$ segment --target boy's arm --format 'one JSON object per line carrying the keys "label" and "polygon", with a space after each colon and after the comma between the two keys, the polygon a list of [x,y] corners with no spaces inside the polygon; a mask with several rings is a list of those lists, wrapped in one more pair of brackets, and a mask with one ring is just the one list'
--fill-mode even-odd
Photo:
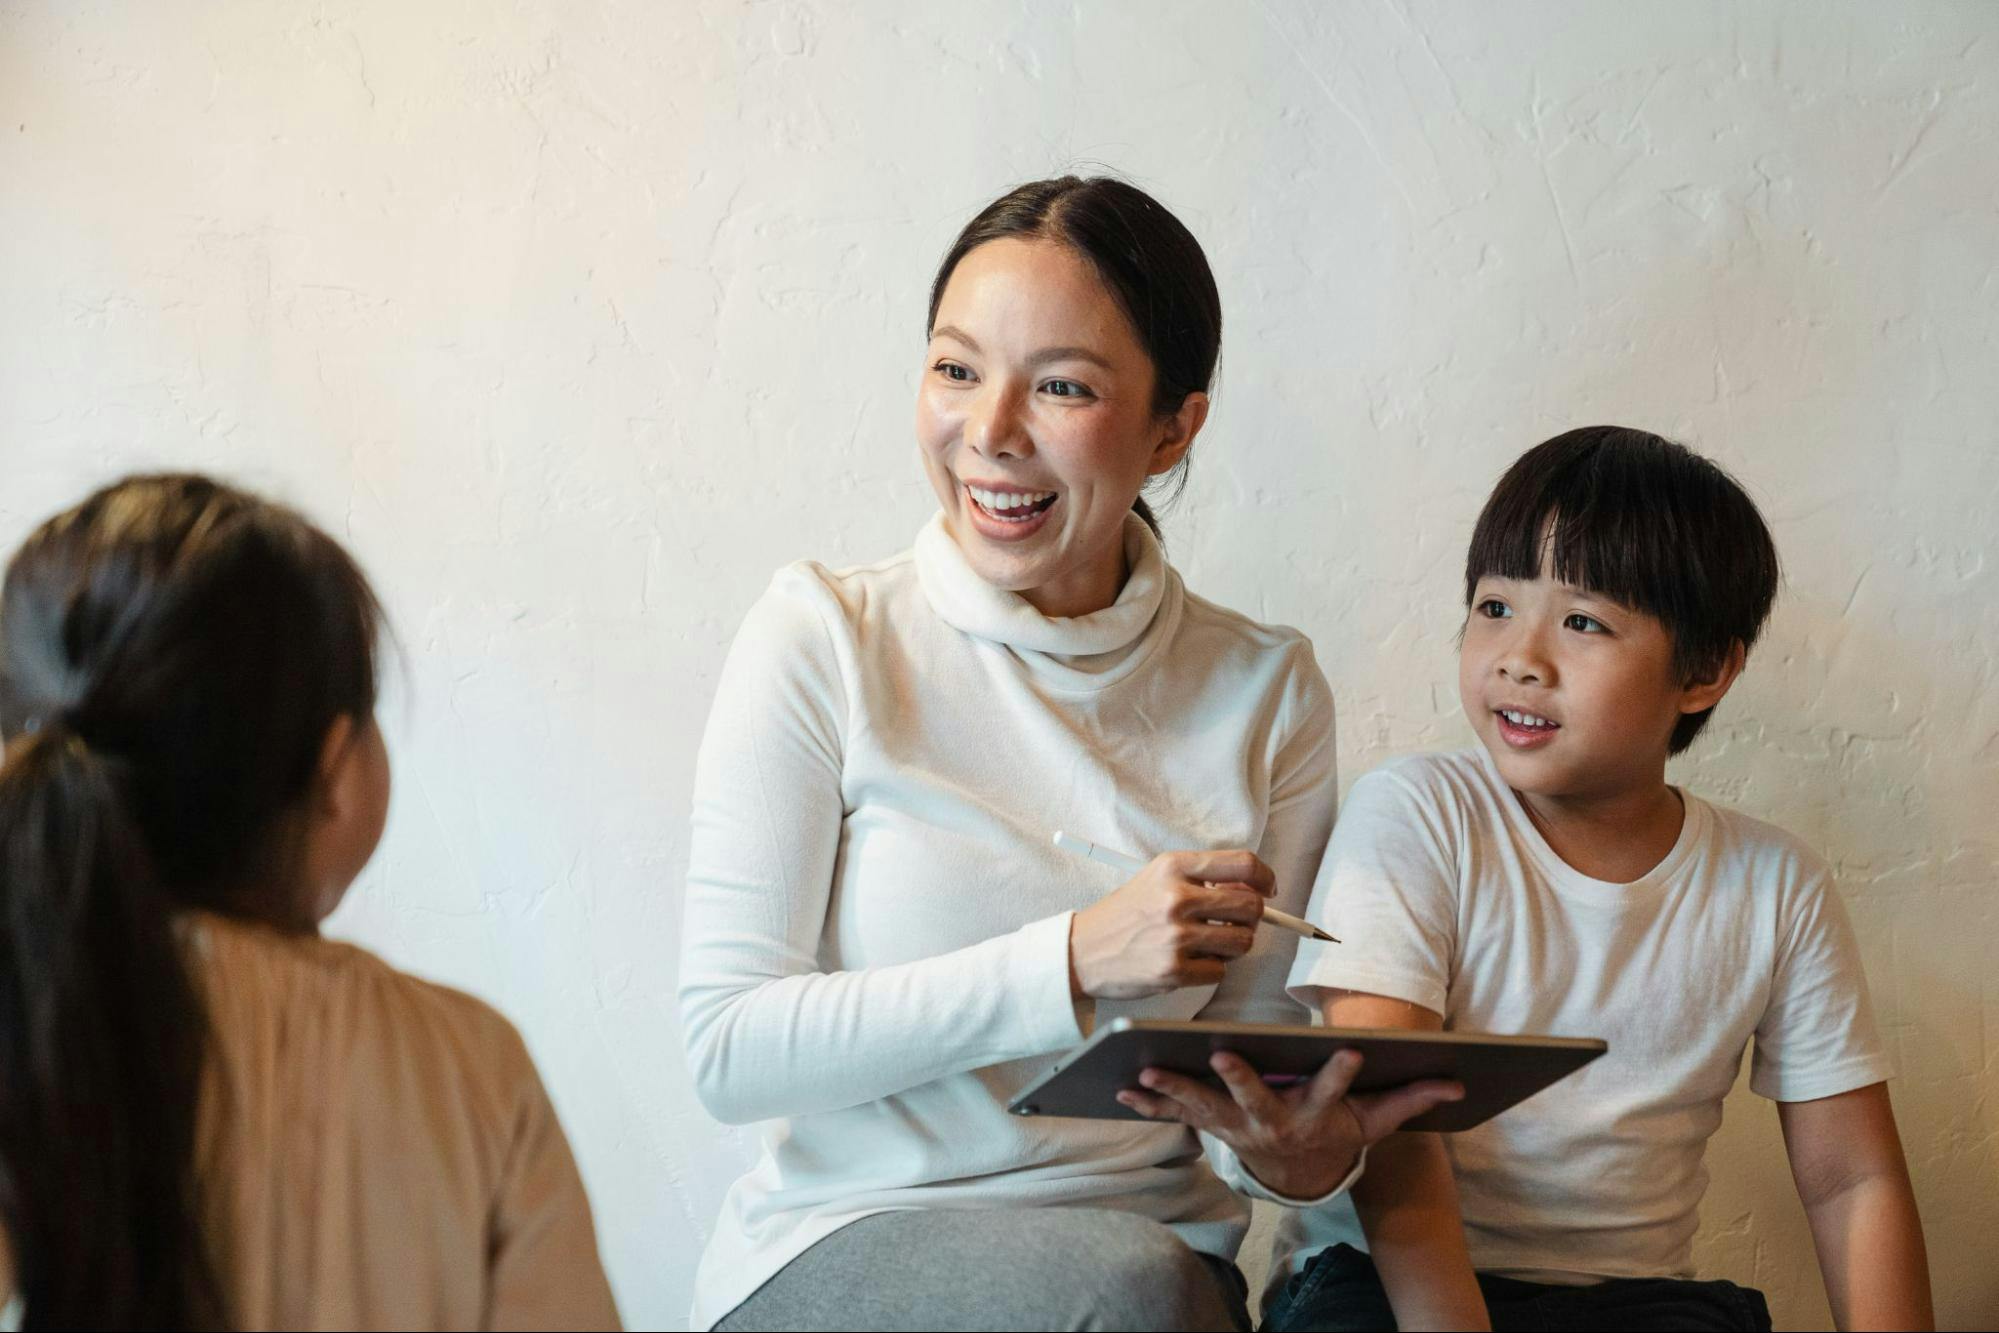
{"label": "boy's arm", "polygon": [[[1401,1329],[1488,1329],[1488,1314],[1471,1267],[1449,1162],[1437,1134],[1412,1132],[1393,1134],[1370,1149],[1368,1170],[1351,1191],[1372,1257]],[[1328,1026],[1441,1031],[1441,1015],[1402,1000],[1350,991],[1325,990],[1322,1010]]]}
{"label": "boy's arm", "polygon": [[1779,1114],[1793,1177],[1809,1220],[1830,1306],[1838,1329],[1932,1329],[1934,1320],[1924,1238],[1885,1082],[1811,1101],[1779,1102]]}

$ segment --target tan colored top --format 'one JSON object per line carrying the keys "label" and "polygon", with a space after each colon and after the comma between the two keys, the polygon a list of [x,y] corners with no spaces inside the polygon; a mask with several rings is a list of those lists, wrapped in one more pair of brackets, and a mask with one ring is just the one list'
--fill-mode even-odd
{"label": "tan colored top", "polygon": [[238,1327],[300,1329],[616,1329],[619,1317],[599,1260],[588,1201],[556,1115],[517,1031],[493,1009],[467,995],[405,975],[357,947],[197,913],[188,920],[192,970],[204,986],[214,1034],[200,1117],[197,1163],[213,1258]]}

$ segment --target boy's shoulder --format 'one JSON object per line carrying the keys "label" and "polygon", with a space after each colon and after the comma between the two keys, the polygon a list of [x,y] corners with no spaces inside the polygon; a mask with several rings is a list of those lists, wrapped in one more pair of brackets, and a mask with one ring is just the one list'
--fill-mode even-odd
{"label": "boy's shoulder", "polygon": [[1482,751],[1474,747],[1460,750],[1416,753],[1384,760],[1358,779],[1348,802],[1396,805],[1418,804],[1438,810],[1467,810],[1488,808],[1503,788]]}
{"label": "boy's shoulder", "polygon": [[1682,788],[1682,796],[1688,803],[1699,802],[1707,814],[1709,829],[1703,850],[1712,870],[1762,883],[1775,882],[1785,886],[1806,887],[1829,883],[1833,877],[1827,861],[1808,841],[1781,826],[1705,799]]}

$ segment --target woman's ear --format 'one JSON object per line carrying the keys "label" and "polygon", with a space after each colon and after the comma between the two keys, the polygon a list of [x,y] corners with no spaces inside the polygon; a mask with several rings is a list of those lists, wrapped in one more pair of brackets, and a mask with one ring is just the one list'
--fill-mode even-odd
{"label": "woman's ear", "polygon": [[1148,475],[1157,476],[1170,470],[1185,456],[1205,422],[1210,406],[1209,396],[1204,391],[1187,394],[1176,410],[1164,418],[1162,437],[1155,447],[1148,469]]}
{"label": "woman's ear", "polygon": [[1737,639],[1711,672],[1688,682],[1683,688],[1679,709],[1682,714],[1699,713],[1713,708],[1721,701],[1746,665],[1746,646]]}

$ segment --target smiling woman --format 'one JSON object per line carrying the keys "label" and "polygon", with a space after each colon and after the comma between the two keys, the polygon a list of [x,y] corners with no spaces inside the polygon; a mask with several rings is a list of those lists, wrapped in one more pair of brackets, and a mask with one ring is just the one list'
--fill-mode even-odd
{"label": "smiling woman", "polygon": [[[1007,1098],[1111,1012],[1169,1018],[1302,1021],[1280,984],[1294,937],[1256,929],[1265,907],[1301,904],[1333,819],[1332,695],[1304,638],[1194,597],[1167,562],[1140,489],[1181,467],[1206,418],[1221,326],[1216,286],[1192,234],[1153,199],[1123,182],[1067,178],[1020,186],[975,217],[947,253],[934,283],[915,433],[941,508],[903,556],[845,572],[805,563],[783,570],[745,620],[720,681],[697,769],[680,998],[690,1066],[705,1104],[721,1120],[767,1122],[762,1161],[730,1190],[699,1274],[693,1318],[699,1328],[1248,1328],[1243,1286],[1232,1262],[1248,1216],[1183,1124],[1010,1118]],[[1217,1160],[1249,1190],[1293,1202],[1329,1198],[1346,1184],[1367,1137],[1336,1087],[1310,1105],[1268,1096],[1239,1139],[1218,1129]],[[1058,827],[1136,848],[1169,849],[1126,882],[1049,844]]]}

